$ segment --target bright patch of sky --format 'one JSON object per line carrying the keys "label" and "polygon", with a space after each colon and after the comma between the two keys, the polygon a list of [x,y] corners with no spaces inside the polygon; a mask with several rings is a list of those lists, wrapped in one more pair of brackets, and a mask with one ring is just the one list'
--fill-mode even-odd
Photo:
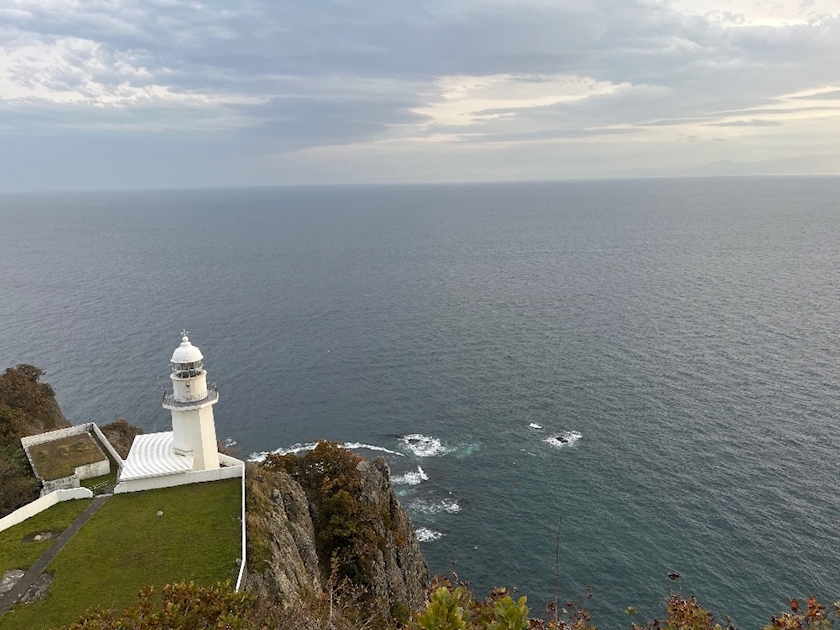
{"label": "bright patch of sky", "polygon": [[244,0],[233,4],[219,0],[7,0],[0,7],[0,190],[169,187],[298,183],[490,180],[740,173],[840,173],[840,0],[594,0],[584,3],[561,0],[418,0],[368,4],[359,0],[291,2]]}
{"label": "bright patch of sky", "polygon": [[797,0],[793,1],[763,0],[742,1],[738,0],[670,0],[670,7],[681,13],[700,16],[714,20],[726,26],[767,26],[778,27],[810,24],[834,17],[839,12],[837,0]]}

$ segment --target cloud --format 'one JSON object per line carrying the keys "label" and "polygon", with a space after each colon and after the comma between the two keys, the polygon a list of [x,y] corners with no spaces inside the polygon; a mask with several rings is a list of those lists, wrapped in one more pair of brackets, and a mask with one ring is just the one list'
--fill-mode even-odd
{"label": "cloud", "polygon": [[709,126],[722,127],[766,127],[779,126],[783,124],[781,121],[775,120],[753,119],[748,120],[740,120],[712,123],[708,123]]}
{"label": "cloud", "polygon": [[[720,163],[743,151],[743,161],[758,152],[779,165],[794,152],[832,153],[822,142],[837,130],[840,111],[840,14],[835,0],[756,2],[752,0],[594,0],[584,3],[561,0],[421,0],[366,3],[358,1],[178,0],[7,0],[0,13],[0,171],[15,159],[12,147],[25,145],[36,169],[38,149],[91,152],[97,147],[144,146],[136,155],[166,155],[179,137],[178,152],[200,178],[202,162],[218,173],[237,173],[243,183],[281,181],[294,177],[294,164],[323,158],[331,167],[311,170],[327,179],[400,180],[425,174],[438,177],[513,176],[546,176],[547,170],[526,151],[562,161],[573,173],[615,173],[627,159],[656,171],[675,163]],[[436,164],[450,165],[442,175]]]}
{"label": "cloud", "polygon": [[575,75],[518,75],[503,74],[483,76],[451,76],[438,79],[436,85],[440,92],[439,98],[426,106],[415,108],[415,112],[428,118],[430,125],[454,126],[469,125],[479,122],[515,116],[520,111],[579,101],[594,97],[613,94],[629,87],[629,84],[618,84]]}

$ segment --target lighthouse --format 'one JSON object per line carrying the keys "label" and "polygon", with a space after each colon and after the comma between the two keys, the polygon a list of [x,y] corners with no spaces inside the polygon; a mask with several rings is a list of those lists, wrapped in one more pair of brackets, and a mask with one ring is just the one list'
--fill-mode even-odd
{"label": "lighthouse", "polygon": [[163,395],[163,408],[171,412],[172,430],[138,435],[134,440],[127,458],[123,460],[116,456],[120,470],[117,485],[113,491],[118,494],[235,478],[244,478],[244,462],[231,456],[218,451],[213,409],[219,398],[215,385],[208,388],[203,354],[191,343],[186,331],[182,331],[181,344],[175,349],[170,360],[172,389]]}
{"label": "lighthouse", "polygon": [[219,396],[215,387],[208,389],[204,358],[198,347],[193,346],[185,330],[180,344],[175,350],[171,359],[171,370],[172,392],[165,395],[163,401],[163,408],[170,410],[172,419],[172,446],[175,454],[192,458],[192,470],[197,471],[218,469],[220,465],[213,411],[213,406],[218,402]]}

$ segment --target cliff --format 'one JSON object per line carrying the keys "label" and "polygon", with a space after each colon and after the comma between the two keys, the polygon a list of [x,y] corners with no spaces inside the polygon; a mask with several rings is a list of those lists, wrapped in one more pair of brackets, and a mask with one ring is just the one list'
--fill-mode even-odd
{"label": "cliff", "polygon": [[32,471],[20,441],[21,437],[71,426],[60,410],[51,385],[39,382],[45,371],[30,365],[23,364],[7,369],[0,377],[0,518],[38,497],[40,484]]}
{"label": "cliff", "polygon": [[247,521],[249,536],[247,589],[261,597],[287,608],[315,598],[339,584],[351,585],[368,614],[389,618],[399,618],[423,605],[428,578],[428,571],[408,515],[398,501],[390,481],[390,473],[385,459],[365,460],[335,444],[324,442],[305,456],[271,456],[264,464],[250,467],[246,476]]}

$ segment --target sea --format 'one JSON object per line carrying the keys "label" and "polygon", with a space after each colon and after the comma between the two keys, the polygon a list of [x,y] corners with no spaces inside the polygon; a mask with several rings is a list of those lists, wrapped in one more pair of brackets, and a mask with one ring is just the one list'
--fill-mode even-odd
{"label": "sea", "polygon": [[169,359],[185,328],[205,356],[209,379],[221,392],[215,411],[218,437],[243,457],[260,459],[270,452],[302,452],[319,439],[339,440],[366,457],[385,456],[400,499],[413,521],[432,572],[468,582],[480,598],[497,585],[516,590],[538,616],[553,599],[588,606],[598,628],[630,628],[629,605],[640,622],[663,615],[666,595],[678,589],[742,628],[757,628],[786,608],[788,598],[815,595],[828,602],[840,597],[840,177],[622,180],[445,185],[346,186],[0,195],[0,368],[26,362],[42,367],[70,421],[107,423],[121,417],[150,431],[170,430],[169,415],[161,406],[161,387],[168,387]]}

